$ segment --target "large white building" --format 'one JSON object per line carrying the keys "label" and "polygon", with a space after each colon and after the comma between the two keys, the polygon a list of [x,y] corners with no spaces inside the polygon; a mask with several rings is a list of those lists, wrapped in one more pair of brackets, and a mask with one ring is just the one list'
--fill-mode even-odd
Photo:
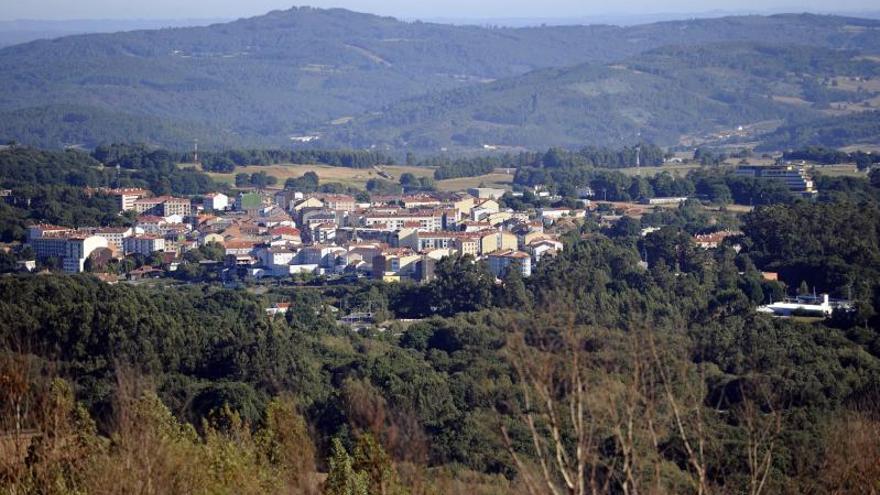
{"label": "large white building", "polygon": [[791,165],[771,166],[745,165],[737,168],[736,175],[742,176],[776,180],[782,182],[793,192],[797,192],[806,195],[817,194],[812,178],[807,173],[805,168]]}
{"label": "large white building", "polygon": [[79,273],[84,271],[84,265],[85,261],[96,249],[109,247],[107,239],[93,235],[82,235],[84,236],[73,235],[68,238],[66,245],[66,255],[63,257],[62,262],[64,271],[70,273]]}
{"label": "large white building", "polygon": [[95,249],[108,247],[109,243],[107,239],[89,233],[79,232],[68,228],[45,225],[35,225],[28,228],[28,243],[34,251],[36,258],[43,261],[52,258],[59,259],[65,272],[72,273],[78,273],[83,271],[85,261]]}

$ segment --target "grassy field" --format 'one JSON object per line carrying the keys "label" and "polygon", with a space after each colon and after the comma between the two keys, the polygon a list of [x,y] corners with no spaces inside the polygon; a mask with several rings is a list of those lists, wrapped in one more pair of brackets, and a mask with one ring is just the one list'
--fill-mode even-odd
{"label": "grassy field", "polygon": [[[289,178],[297,178],[310,171],[317,173],[322,184],[334,182],[361,189],[365,188],[367,181],[382,178],[376,169],[360,169],[322,165],[278,164],[279,165],[237,167],[234,173],[208,173],[214,180],[230,184],[234,183],[235,175],[239,173],[257,173],[262,171],[278,179],[278,184],[282,185]],[[482,184],[488,187],[497,187],[508,188],[513,179],[513,174],[493,173],[477,177],[450,179],[437,182],[437,188],[442,191],[456,191],[478,186]],[[400,176],[405,173],[411,173],[418,177],[433,177],[434,168],[428,167],[400,166],[384,166],[380,168],[396,183]]]}
{"label": "grassy field", "polygon": [[[376,169],[362,169],[321,165],[281,164],[276,165],[239,167],[232,173],[208,173],[213,179],[233,185],[236,173],[247,173],[251,174],[263,171],[269,175],[276,177],[281,185],[289,178],[298,178],[307,172],[312,171],[318,174],[321,183],[327,183],[334,182],[357,188],[364,189],[368,180],[381,177]],[[391,166],[381,167],[394,181],[398,180],[401,174],[409,172],[418,177],[427,176],[433,176],[433,169],[425,167]]]}
{"label": "grassy field", "polygon": [[509,189],[514,177],[513,174],[494,173],[475,177],[467,177],[443,180],[437,182],[437,189],[443,191],[461,191],[469,188],[478,187],[482,185],[486,187],[493,187]]}

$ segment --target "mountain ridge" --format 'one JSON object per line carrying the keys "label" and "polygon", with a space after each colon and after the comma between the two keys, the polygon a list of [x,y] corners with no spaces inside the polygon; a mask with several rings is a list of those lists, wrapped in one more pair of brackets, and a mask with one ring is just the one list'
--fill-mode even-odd
{"label": "mountain ridge", "polygon": [[[291,136],[312,134],[333,123],[380,111],[403,100],[515,77],[540,69],[621,60],[667,45],[756,40],[768,43],[799,42],[831,48],[859,48],[880,51],[880,21],[799,14],[676,21],[630,27],[586,26],[491,28],[410,22],[340,9],[296,8],[209,26],[84,35],[26,43],[0,49],[0,64],[8,68],[0,74],[0,113],[15,119],[39,109],[76,105],[80,116],[116,114],[117,129],[125,128],[134,140],[153,141],[138,120],[162,122],[172,128],[194,123],[208,130],[200,140],[206,147],[224,147],[227,141],[213,137],[232,135],[251,145],[284,146]],[[0,138],[53,147],[72,144],[95,146],[104,117],[80,119],[74,127],[55,109],[40,119],[45,127],[43,135],[29,136],[16,131],[29,125],[18,119],[0,127]],[[191,137],[181,134],[164,138],[155,144],[179,147]]]}

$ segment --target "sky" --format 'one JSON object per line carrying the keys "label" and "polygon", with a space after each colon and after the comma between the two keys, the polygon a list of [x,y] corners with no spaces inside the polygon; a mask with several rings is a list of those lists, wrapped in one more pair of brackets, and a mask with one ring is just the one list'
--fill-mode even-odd
{"label": "sky", "polygon": [[[618,0],[611,2],[604,0],[329,0],[308,0],[308,5],[316,7],[343,7],[353,10],[410,19],[429,19],[444,18],[467,19],[492,18],[554,18],[614,15],[638,15],[664,13],[699,13],[714,11],[769,13],[774,12],[854,12],[880,9],[877,0],[689,0]],[[170,19],[193,18],[235,18],[259,15],[275,9],[286,9],[293,6],[290,0],[0,0],[0,20],[30,19],[51,20],[92,19]]]}

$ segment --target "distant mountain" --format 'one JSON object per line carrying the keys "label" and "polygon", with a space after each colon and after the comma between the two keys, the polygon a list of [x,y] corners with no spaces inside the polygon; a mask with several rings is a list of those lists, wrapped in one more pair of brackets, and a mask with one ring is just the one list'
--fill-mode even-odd
{"label": "distant mountain", "polygon": [[127,19],[123,20],[111,19],[92,19],[53,21],[22,19],[24,20],[0,21],[0,47],[43,39],[51,39],[80,34],[97,33],[107,33],[138,30],[200,26],[229,21],[224,19]]}
{"label": "distant mountain", "polygon": [[857,144],[865,144],[876,147],[880,141],[880,111],[867,111],[848,115],[827,117],[795,124],[783,126],[763,137],[760,149],[773,150],[796,149],[810,146],[818,146],[834,148]]}
{"label": "distant mountain", "polygon": [[[0,138],[45,146],[72,144],[92,146],[104,136],[122,133],[134,139],[175,147],[196,133],[206,146],[228,147],[228,135],[255,146],[288,144],[290,136],[344,130],[353,117],[359,122],[350,131],[357,132],[364,115],[379,112],[409,98],[463,88],[466,94],[481,95],[486,83],[552,67],[620,61],[666,45],[694,46],[706,43],[752,41],[770,44],[793,43],[837,49],[855,49],[880,53],[880,22],[839,17],[807,15],[754,16],[669,22],[631,27],[582,26],[491,29],[403,21],[336,9],[297,8],[228,23],[201,27],[73,36],[49,41],[38,41],[0,49],[0,112],[8,121],[0,123]],[[524,80],[500,81],[490,88],[530,81],[540,85],[541,75],[529,74]],[[169,132],[151,132],[144,122],[159,123]],[[39,133],[27,131],[35,120],[40,122]],[[591,64],[589,71],[611,70]],[[601,86],[587,91],[606,92]],[[569,126],[578,127],[579,115]],[[467,128],[468,120],[456,124]]]}
{"label": "distant mountain", "polygon": [[513,147],[538,148],[549,146],[627,145],[643,139],[666,145],[676,145],[683,135],[713,131],[735,131],[739,126],[769,120],[800,122],[820,117],[824,108],[837,101],[858,101],[874,98],[879,93],[851,91],[835,88],[831,82],[836,77],[880,77],[880,62],[859,57],[858,52],[818,48],[739,43],[726,43],[689,47],[666,47],[614,64],[587,64],[571,68],[542,70],[492,83],[407,100],[389,107],[377,115],[363,116],[336,130],[331,136],[345,145],[434,150],[441,148],[471,149],[497,145]]}

